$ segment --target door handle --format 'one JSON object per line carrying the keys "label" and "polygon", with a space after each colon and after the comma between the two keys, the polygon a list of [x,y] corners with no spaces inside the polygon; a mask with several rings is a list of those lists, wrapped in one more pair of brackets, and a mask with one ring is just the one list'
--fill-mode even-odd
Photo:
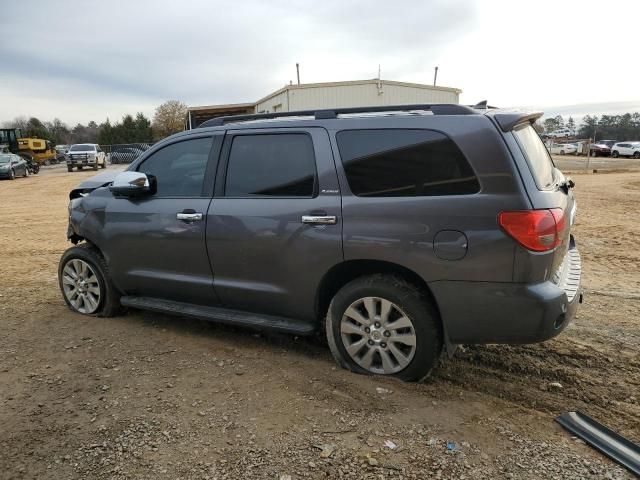
{"label": "door handle", "polygon": [[306,224],[323,225],[333,225],[337,223],[337,217],[329,215],[302,215],[302,223]]}
{"label": "door handle", "polygon": [[200,221],[203,219],[203,214],[198,212],[189,213],[181,212],[182,213],[177,213],[176,218],[183,221],[187,222]]}

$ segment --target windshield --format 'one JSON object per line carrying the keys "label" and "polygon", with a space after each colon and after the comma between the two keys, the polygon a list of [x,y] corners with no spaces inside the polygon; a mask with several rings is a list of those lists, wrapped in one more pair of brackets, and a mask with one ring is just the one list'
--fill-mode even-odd
{"label": "windshield", "polygon": [[70,151],[75,152],[82,152],[95,151],[95,147],[92,145],[73,145],[70,149]]}
{"label": "windshield", "polygon": [[526,159],[535,181],[539,189],[548,189],[554,182],[554,165],[547,149],[537,133],[531,125],[527,124],[516,128],[513,133]]}
{"label": "windshield", "polygon": [[10,163],[11,157],[12,156],[6,155],[0,155],[0,164],[3,164]]}

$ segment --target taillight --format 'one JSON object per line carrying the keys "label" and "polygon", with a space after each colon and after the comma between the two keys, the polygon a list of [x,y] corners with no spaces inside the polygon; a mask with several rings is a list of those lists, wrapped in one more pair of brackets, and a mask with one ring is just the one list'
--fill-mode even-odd
{"label": "taillight", "polygon": [[499,224],[504,231],[524,247],[530,250],[538,252],[547,251],[557,247],[562,241],[562,235],[566,227],[566,223],[563,209],[556,209],[533,210],[519,211],[505,211],[500,213],[498,217]]}

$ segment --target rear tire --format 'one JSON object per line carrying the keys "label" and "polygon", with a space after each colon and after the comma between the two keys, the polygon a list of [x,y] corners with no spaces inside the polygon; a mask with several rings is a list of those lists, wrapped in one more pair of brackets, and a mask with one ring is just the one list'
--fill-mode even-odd
{"label": "rear tire", "polygon": [[561,150],[560,153],[560,155],[565,155],[565,151],[563,150]]}
{"label": "rear tire", "polygon": [[348,283],[335,296],[330,304],[326,318],[326,334],[331,353],[339,365],[353,372],[362,374],[390,376],[406,381],[420,381],[429,376],[439,359],[443,347],[442,330],[438,316],[427,296],[420,288],[395,275],[376,274],[358,278]]}
{"label": "rear tire", "polygon": [[[110,279],[108,266],[98,249],[90,244],[84,243],[68,249],[64,252],[59,263],[58,274],[59,284],[64,300],[72,311],[86,315],[101,317],[112,317],[118,315],[122,310],[120,303],[120,296]],[[93,288],[85,287],[82,294],[88,296],[87,290],[91,291],[96,289],[99,293],[96,300],[95,290],[92,294],[95,308],[90,301],[78,301],[78,293],[74,298],[73,293],[77,292],[78,286],[73,281],[82,278],[80,274],[74,277],[73,272],[77,272],[83,267],[87,273],[89,271],[87,284]]]}
{"label": "rear tire", "polygon": [[613,158],[618,158],[619,156],[619,152],[617,151],[613,151],[611,155],[612,155]]}
{"label": "rear tire", "polygon": [[67,166],[68,172],[72,172],[73,171],[73,167],[68,166],[68,168]]}
{"label": "rear tire", "polygon": [[635,159],[639,159],[640,157],[640,153],[639,151],[635,151],[637,152],[634,152],[633,157]]}
{"label": "rear tire", "polygon": [[80,171],[84,168],[80,165],[78,167],[77,165],[77,170]]}

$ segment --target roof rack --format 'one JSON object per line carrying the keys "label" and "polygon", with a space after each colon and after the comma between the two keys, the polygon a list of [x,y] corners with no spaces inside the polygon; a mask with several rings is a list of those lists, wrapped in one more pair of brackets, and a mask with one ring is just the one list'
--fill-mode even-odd
{"label": "roof rack", "polygon": [[421,110],[429,110],[435,115],[461,115],[478,114],[473,109],[467,106],[456,104],[413,104],[411,105],[377,106],[378,107],[357,107],[299,111],[281,112],[227,116],[213,118],[202,123],[197,128],[221,126],[227,123],[254,120],[270,119],[283,117],[312,116],[317,120],[324,119],[335,119],[341,114],[351,114],[381,112],[412,111]]}

